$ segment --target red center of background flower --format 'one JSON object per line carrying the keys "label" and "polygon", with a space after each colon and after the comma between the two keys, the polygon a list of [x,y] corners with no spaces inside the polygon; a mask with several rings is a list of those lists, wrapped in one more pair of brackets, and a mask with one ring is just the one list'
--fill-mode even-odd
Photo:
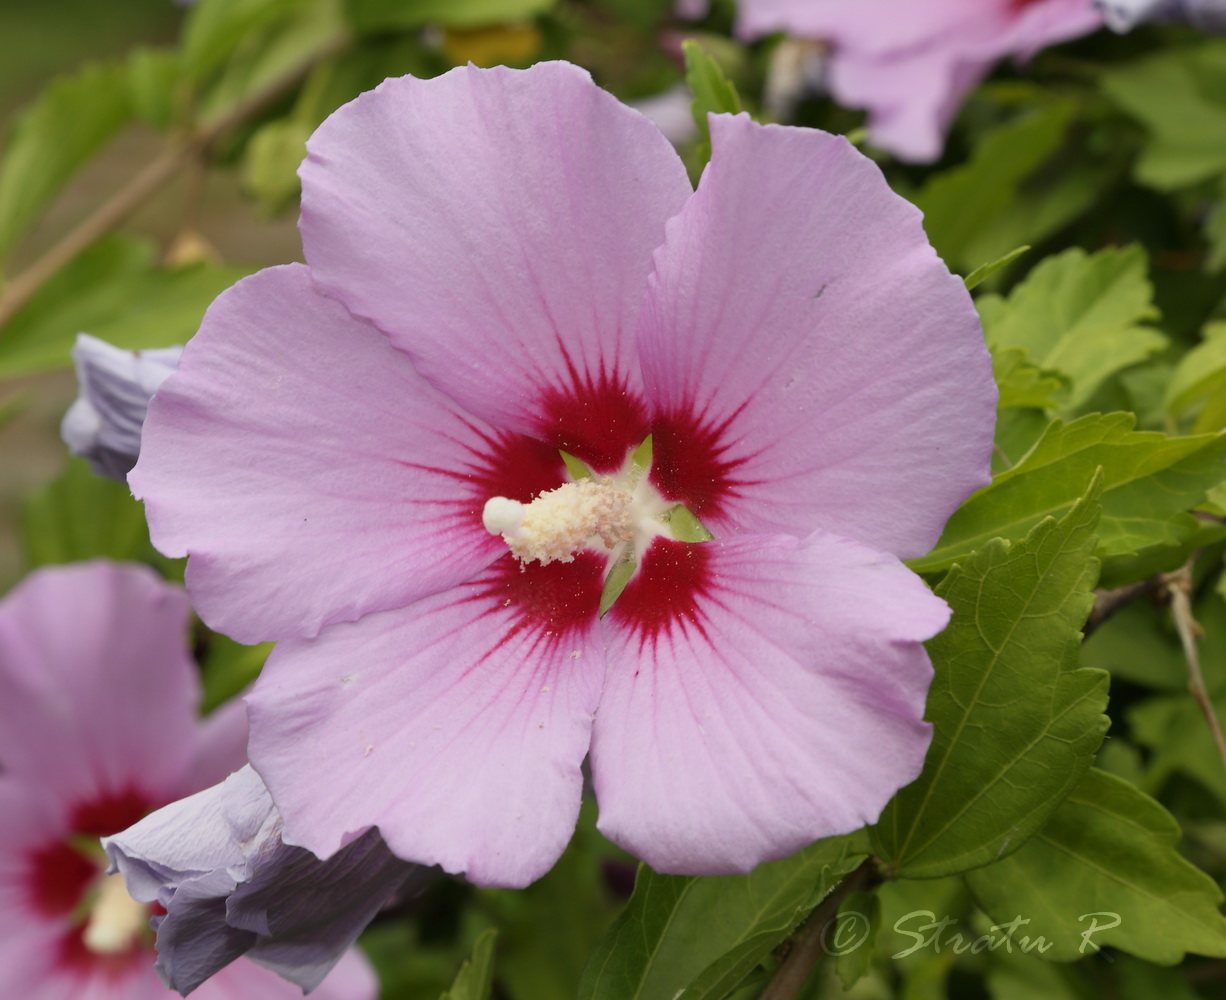
{"label": "red center of background flower", "polygon": [[[70,842],[73,837],[92,838],[112,835],[132,825],[153,810],[153,803],[149,797],[134,787],[76,805],[70,816],[70,831],[64,840],[31,853],[29,857],[27,892],[29,902],[38,913],[48,917],[69,918],[97,883],[104,870],[101,853],[93,857]],[[81,918],[67,928],[60,944],[59,964],[63,968],[81,971],[101,971],[110,976],[118,976],[139,964],[148,964],[147,948],[138,940],[125,952],[103,955],[90,950],[83,940],[87,922]]]}

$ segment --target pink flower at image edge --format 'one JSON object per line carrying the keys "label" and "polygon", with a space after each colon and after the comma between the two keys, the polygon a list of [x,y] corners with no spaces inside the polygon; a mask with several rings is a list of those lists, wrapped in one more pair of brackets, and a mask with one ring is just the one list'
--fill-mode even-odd
{"label": "pink flower at image edge", "polygon": [[[220,296],[152,404],[133,483],[163,552],[190,556],[187,585],[204,620],[242,641],[280,639],[250,699],[252,760],[283,814],[286,839],[325,857],[372,825],[401,858],[465,873],[478,884],[525,885],[550,868],[574,830],[589,750],[602,832],[662,872],[736,872],[875,820],[892,794],[918,774],[931,736],[922,714],[932,671],[921,642],[944,627],[949,609],[898,561],[927,551],[962,498],[986,482],[996,400],[989,361],[970,296],[929,247],[915,209],[890,192],[879,170],[839,137],[714,115],[712,160],[696,193],[666,138],[571,65],[547,62],[525,71],[460,69],[433,80],[392,79],[334,114],[308,143],[301,226],[307,263],[262,271]],[[571,482],[561,452],[578,457],[597,475],[598,507],[623,517],[581,523],[567,561],[518,561],[482,521],[492,499],[511,511]],[[605,571],[627,551],[638,570],[603,619],[598,613]],[[668,525],[682,504],[715,538],[687,544]],[[628,459],[650,434],[653,455],[645,477]],[[582,541],[601,530],[613,548]]]}
{"label": "pink flower at image edge", "polygon": [[[155,808],[217,781],[245,762],[246,727],[241,702],[226,706],[202,722],[198,719],[199,683],[185,646],[188,610],[185,595],[144,567],[98,562],[36,570],[0,603],[0,997],[24,1000],[161,1000],[172,995],[157,979],[148,920],[152,911],[128,898],[120,875],[104,876],[105,860],[97,838],[121,830]],[[201,1000],[291,1000],[302,992],[249,960],[239,960],[193,994]],[[377,988],[366,960],[353,952],[314,995],[325,1000],[372,1000]]]}
{"label": "pink flower at image edge", "polygon": [[781,30],[801,38],[823,39],[832,45],[828,83],[835,98],[847,107],[868,109],[869,138],[877,146],[909,162],[930,162],[940,157],[948,128],[969,91],[989,73],[995,62],[1009,55],[1026,60],[1040,49],[1090,33],[1103,25],[1103,15],[1090,0],[739,0],[737,32],[747,40]]}

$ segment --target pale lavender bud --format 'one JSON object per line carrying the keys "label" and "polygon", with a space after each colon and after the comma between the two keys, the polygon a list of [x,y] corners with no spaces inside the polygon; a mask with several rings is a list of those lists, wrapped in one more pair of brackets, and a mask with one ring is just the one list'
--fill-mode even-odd
{"label": "pale lavender bud", "polygon": [[72,454],[87,458],[95,473],[124,482],[139,454],[141,431],[150,399],[164,380],[176,370],[182,350],[181,346],[139,351],[125,350],[86,334],[79,334],[72,351],[81,393],[65,415],[61,425],[61,435]]}
{"label": "pale lavender bud", "polygon": [[158,810],[125,831],[102,840],[114,870],[123,874],[131,895],[140,902],[159,902],[167,914],[153,918],[158,956],[155,968],[164,985],[185,995],[242,954],[308,991],[318,985],[378,912],[425,870],[392,855],[375,828],[367,831],[326,860],[281,841],[281,818],[262,781],[249,764],[220,784]]}
{"label": "pale lavender bud", "polygon": [[1226,33],[1226,0],[1096,0],[1096,5],[1102,10],[1107,26],[1118,32],[1126,32],[1145,21],[1172,21],[1186,23],[1207,32]]}

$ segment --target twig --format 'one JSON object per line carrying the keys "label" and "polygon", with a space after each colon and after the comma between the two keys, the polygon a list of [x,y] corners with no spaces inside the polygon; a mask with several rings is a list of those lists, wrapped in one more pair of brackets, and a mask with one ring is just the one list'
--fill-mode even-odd
{"label": "twig", "polygon": [[322,46],[296,67],[239,103],[227,113],[204,125],[197,132],[177,140],[155,160],[14,278],[0,295],[0,330],[16,314],[47,280],[100,238],[115,228],[176,175],[181,169],[206,153],[210,146],[227,133],[256,115],[293,90],[318,63],[338,54],[350,45],[350,37],[343,33]]}
{"label": "twig", "polygon": [[1096,601],[1083,629],[1083,636],[1087,638],[1108,620],[1125,607],[1140,598],[1157,590],[1162,583],[1162,576],[1155,576],[1144,581],[1110,590],[1099,589],[1095,591]]}
{"label": "twig", "polygon": [[1202,673],[1196,640],[1204,633],[1193,617],[1191,602],[1193,587],[1192,570],[1196,556],[1179,569],[1162,576],[1163,587],[1170,598],[1172,614],[1182,644],[1189,675],[1188,688],[1204,715],[1209,727],[1224,767],[1226,767],[1226,742],[1207,690]]}
{"label": "twig", "polygon": [[799,992],[815,968],[823,952],[823,936],[829,923],[837,914],[842,903],[851,893],[869,888],[881,881],[876,868],[877,860],[870,857],[832,891],[791,939],[791,949],[758,1000],[792,1000]]}

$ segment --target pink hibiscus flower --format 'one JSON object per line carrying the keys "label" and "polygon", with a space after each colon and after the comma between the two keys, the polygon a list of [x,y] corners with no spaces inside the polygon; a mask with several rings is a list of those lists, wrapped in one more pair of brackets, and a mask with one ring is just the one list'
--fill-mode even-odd
{"label": "pink hibiscus flower", "polygon": [[[204,787],[243,765],[246,727],[241,703],[220,710],[201,724],[196,715],[199,693],[196,669],[184,649],[188,609],[184,595],[143,567],[96,563],[40,570],[0,602],[0,923],[0,997],[24,1000],[161,1000],[171,995],[155,975],[149,908],[128,896],[121,876],[103,874],[107,863],[97,839],[125,828],[156,807]],[[240,960],[198,989],[199,1000],[292,1000],[302,991],[249,961]],[[314,995],[325,1000],[371,1000],[377,988],[366,960],[352,952]]]}
{"label": "pink hibiscus flower", "polygon": [[1103,16],[1090,0],[740,0],[737,31],[749,39],[780,30],[805,38],[823,39],[833,44],[828,81],[836,99],[847,106],[869,110],[869,134],[874,144],[907,161],[929,162],[940,157],[948,127],[967,93],[1007,54],[1026,59],[1045,47],[1090,33],[1103,25]]}
{"label": "pink hibiscus flower", "polygon": [[[894,791],[918,775],[931,733],[921,716],[932,671],[921,643],[944,626],[949,612],[898,560],[926,552],[961,499],[987,481],[996,395],[976,313],[964,288],[928,246],[917,211],[889,190],[879,170],[838,136],[755,124],[746,117],[712,117],[713,158],[696,193],[661,132],[566,63],[542,63],[526,71],[459,69],[433,80],[391,79],[328,118],[308,144],[301,225],[307,262],[260,272],[220,296],[152,404],[132,482],[163,552],[189,554],[188,587],[206,621],[242,640],[281,639],[250,698],[251,758],[283,815],[285,839],[325,857],[372,825],[397,855],[496,885],[524,885],[550,868],[577,820],[588,751],[604,834],[664,872],[735,872],[874,820]],[[601,618],[608,573],[634,576]],[[682,504],[715,538],[688,544]],[[563,452],[597,474],[580,487]],[[631,459],[651,435],[651,463]]]}

